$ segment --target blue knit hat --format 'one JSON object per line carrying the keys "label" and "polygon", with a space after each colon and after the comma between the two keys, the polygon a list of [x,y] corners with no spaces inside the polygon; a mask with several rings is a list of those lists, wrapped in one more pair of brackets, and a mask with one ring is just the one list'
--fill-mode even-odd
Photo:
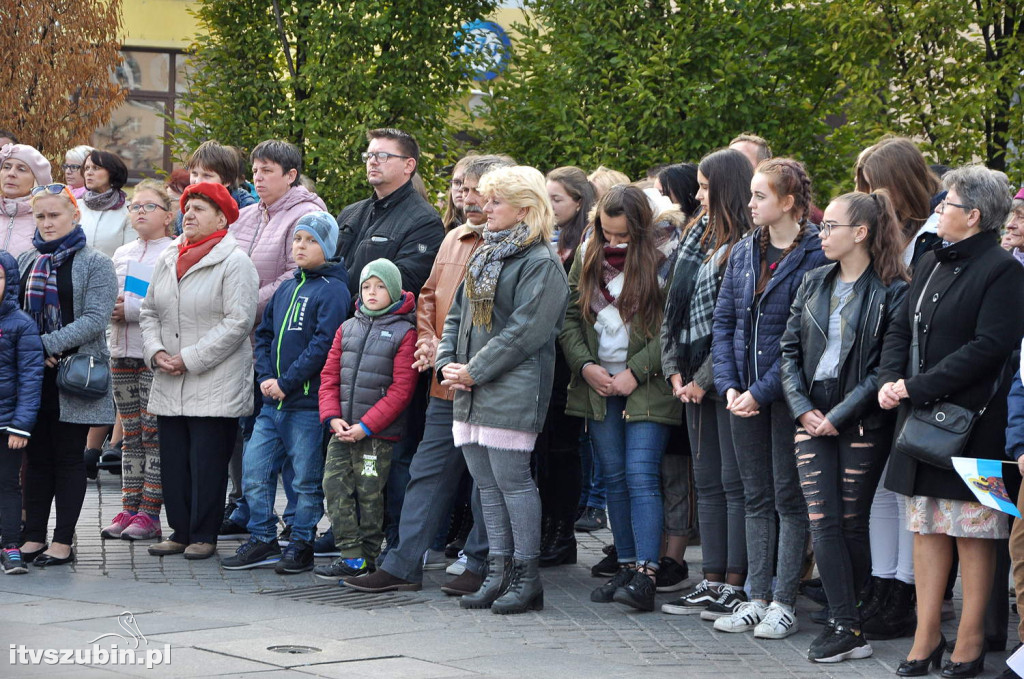
{"label": "blue knit hat", "polygon": [[310,233],[316,239],[323,251],[325,260],[330,260],[335,256],[339,234],[339,227],[334,217],[326,212],[318,211],[305,214],[298,220],[292,234],[301,230]]}

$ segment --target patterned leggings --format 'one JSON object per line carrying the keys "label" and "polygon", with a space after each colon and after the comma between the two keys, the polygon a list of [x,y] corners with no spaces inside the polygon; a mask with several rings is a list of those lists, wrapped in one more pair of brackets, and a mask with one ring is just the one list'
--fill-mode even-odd
{"label": "patterned leggings", "polygon": [[159,445],[157,434],[157,417],[148,412],[147,407],[153,375],[142,359],[128,358],[115,358],[110,362],[113,381],[114,399],[123,427],[122,459],[123,509],[130,512],[142,512],[155,517],[159,516],[162,503],[162,494]]}

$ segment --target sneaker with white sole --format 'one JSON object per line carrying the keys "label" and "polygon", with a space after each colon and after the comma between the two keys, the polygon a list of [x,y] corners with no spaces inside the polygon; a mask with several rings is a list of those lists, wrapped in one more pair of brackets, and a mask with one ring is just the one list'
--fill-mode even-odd
{"label": "sneaker with white sole", "polygon": [[826,639],[819,639],[808,652],[808,660],[819,663],[836,663],[851,659],[861,659],[870,657],[873,653],[873,649],[866,641],[861,633],[839,624],[833,624]]}
{"label": "sneaker with white sole", "polygon": [[733,633],[745,632],[756,628],[765,618],[768,612],[768,607],[758,601],[747,601],[739,604],[731,615],[719,618],[714,621],[714,629],[718,631]]}
{"label": "sneaker with white sole", "polygon": [[719,588],[719,598],[714,602],[709,604],[700,614],[701,619],[707,621],[714,621],[720,618],[727,617],[733,614],[741,604],[746,603],[748,599],[746,592],[741,588],[726,584]]}
{"label": "sneaker with white sole", "polygon": [[721,594],[721,584],[713,584],[709,581],[704,579],[690,591],[678,598],[661,606],[661,611],[666,614],[679,615],[699,614],[712,603],[718,600]]}
{"label": "sneaker with white sole", "polygon": [[763,620],[754,628],[754,637],[765,639],[783,639],[799,631],[799,625],[795,613],[788,607],[773,601],[769,606]]}
{"label": "sneaker with white sole", "polygon": [[468,563],[468,557],[460,550],[458,558],[454,563],[447,567],[446,572],[447,574],[457,576],[462,575],[466,570]]}

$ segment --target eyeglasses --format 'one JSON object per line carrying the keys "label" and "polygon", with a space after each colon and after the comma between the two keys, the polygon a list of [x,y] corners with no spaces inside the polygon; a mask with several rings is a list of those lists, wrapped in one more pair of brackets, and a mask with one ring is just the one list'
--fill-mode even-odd
{"label": "eyeglasses", "polygon": [[462,188],[464,182],[460,179],[453,179],[450,181],[450,185],[457,190]]}
{"label": "eyeglasses", "polygon": [[66,163],[62,165],[62,169],[66,171],[80,171],[83,165],[77,164],[70,164]]}
{"label": "eyeglasses", "polygon": [[975,209],[967,205],[955,203],[949,201],[944,199],[938,205],[938,213],[940,214],[944,213],[945,208],[947,205],[963,209],[969,211]]}
{"label": "eyeglasses", "polygon": [[169,211],[165,207],[159,204],[150,202],[151,203],[139,204],[132,204],[128,206],[128,212],[135,213],[141,212],[145,214],[153,212],[158,208],[165,211]]}
{"label": "eyeglasses", "polygon": [[820,226],[819,235],[820,238],[828,238],[830,235],[833,229],[841,227],[855,227],[862,226],[859,224],[841,224],[833,222],[822,222]]}
{"label": "eyeglasses", "polygon": [[382,151],[378,151],[376,152],[365,152],[361,153],[361,157],[364,163],[369,161],[372,158],[376,159],[378,163],[385,163],[391,158],[398,158],[407,159],[412,156],[394,154]]}

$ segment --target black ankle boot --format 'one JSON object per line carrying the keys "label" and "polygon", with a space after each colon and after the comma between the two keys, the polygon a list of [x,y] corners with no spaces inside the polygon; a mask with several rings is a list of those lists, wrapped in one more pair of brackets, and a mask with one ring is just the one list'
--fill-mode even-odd
{"label": "black ankle boot", "polygon": [[540,553],[542,556],[551,550],[557,538],[557,533],[556,529],[557,523],[554,516],[542,515],[541,530]]}
{"label": "black ankle boot", "polygon": [[860,597],[859,613],[862,625],[866,624],[878,615],[887,606],[894,579],[887,578],[872,577],[868,586]]}
{"label": "black ankle boot", "polygon": [[881,611],[871,619],[862,623],[862,631],[866,639],[873,640],[886,640],[913,636],[916,627],[915,586],[894,579],[888,599]]}
{"label": "black ankle boot", "polygon": [[467,609],[489,608],[500,597],[505,593],[509,586],[512,574],[512,557],[500,556],[489,556],[486,561],[486,574],[483,582],[478,590],[473,594],[461,596],[460,607]]}
{"label": "black ankle boot", "polygon": [[553,522],[550,539],[547,543],[542,542],[542,546],[539,563],[541,567],[550,567],[565,564],[577,564],[577,542],[575,536],[573,521],[568,518],[563,518]]}
{"label": "black ankle boot", "polygon": [[521,613],[531,610],[543,610],[543,591],[539,575],[539,559],[525,560],[514,560],[511,579],[506,592],[494,602],[491,608],[492,612],[500,615]]}

